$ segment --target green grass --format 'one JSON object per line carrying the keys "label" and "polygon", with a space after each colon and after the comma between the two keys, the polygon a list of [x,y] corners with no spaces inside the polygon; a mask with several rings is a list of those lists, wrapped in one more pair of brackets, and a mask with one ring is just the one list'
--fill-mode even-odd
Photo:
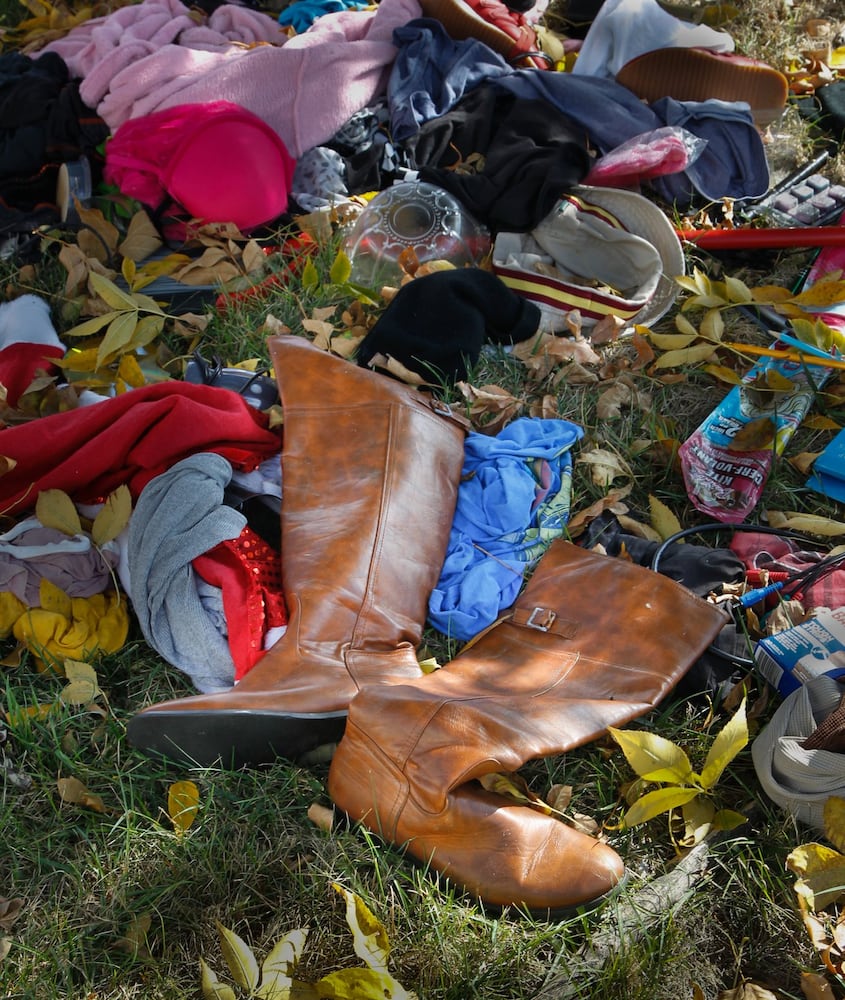
{"label": "green grass", "polygon": [[[664,816],[633,830],[620,829],[621,788],[633,775],[608,740],[526,765],[522,775],[541,797],[555,784],[573,785],[572,809],[605,824],[604,835],[629,865],[630,880],[614,901],[593,913],[547,923],[519,913],[494,914],[403,859],[401,852],[352,825],[322,831],[307,818],[311,804],[330,805],[326,790],[328,753],[305,765],[280,760],[268,768],[240,773],[186,769],[148,759],[128,744],[124,728],[133,714],[148,704],[193,693],[187,679],[156,656],[134,630],[126,647],[96,665],[109,710],[105,716],[64,707],[42,719],[20,720],[22,709],[56,701],[63,682],[52,673],[38,673],[27,658],[19,667],[0,667],[0,701],[16,721],[0,726],[0,896],[25,901],[19,920],[0,930],[11,946],[0,966],[0,996],[13,1000],[178,1000],[199,995],[199,956],[229,979],[214,926],[218,921],[244,938],[261,958],[288,930],[311,928],[299,973],[307,981],[358,963],[334,881],[359,894],[386,928],[392,945],[391,968],[397,979],[424,1000],[672,1000],[691,997],[696,983],[707,1000],[752,978],[786,998],[801,998],[800,973],[821,968],[799,918],[784,860],[795,844],[811,838],[762,797],[747,748],[733,763],[717,789],[723,802],[748,814],[749,822],[713,845],[707,868],[682,901],[651,919],[646,914],[595,963],[586,958],[619,929],[618,913],[677,864]],[[499,350],[483,357],[469,381],[502,386],[522,401],[524,413],[545,396],[554,396],[558,415],[585,427],[585,441],[625,456],[635,473],[627,503],[634,515],[647,519],[649,495],[662,499],[685,526],[702,521],[687,499],[676,464],[632,451],[632,442],[663,432],[682,442],[717,403],[728,388],[697,369],[682,384],[666,385],[640,371],[632,375],[639,392],[651,394],[650,408],[627,408],[616,420],[599,420],[595,405],[602,385],[574,385],[554,377],[532,382],[521,364]],[[291,288],[213,316],[200,347],[230,363],[251,358],[268,364],[265,323],[270,315],[296,332],[315,308],[346,305],[349,298],[327,281],[336,247],[326,247],[315,261],[322,280],[314,289]],[[698,762],[725,718],[703,697],[670,700],[636,723],[680,744]],[[692,251],[687,262],[717,277],[729,272],[750,284],[794,284],[808,260],[805,251],[710,258]],[[802,488],[804,478],[785,458],[776,462],[760,507],[842,515]],[[735,27],[740,48],[774,59],[779,50],[771,16],[780,6],[773,0],[744,6]],[[6,295],[32,289],[50,297],[61,330],[61,269],[48,260],[34,273],[18,274],[8,261],[2,276]],[[807,156],[811,141],[791,111],[779,125],[771,156],[783,172]],[[168,787],[182,778],[195,781],[201,794],[198,817],[185,834],[178,834],[167,814]],[[61,801],[57,780],[76,777],[103,802],[103,812]],[[604,494],[576,464],[571,508],[577,512]],[[801,428],[786,453],[820,450],[832,432]],[[460,646],[429,628],[424,642],[442,663],[456,655]],[[792,4],[777,26],[786,33],[815,10]],[[727,317],[731,338],[755,337],[751,325],[734,315]],[[817,405],[841,425],[845,406],[828,396]],[[0,3],[0,22],[14,24],[24,8]],[[167,344],[174,359],[187,357],[187,343],[173,336]],[[142,918],[150,923],[135,949],[127,937]],[[624,343],[607,352],[616,363],[634,356]],[[457,388],[443,387],[450,403],[463,403]],[[773,700],[756,726],[763,724],[777,702]]]}

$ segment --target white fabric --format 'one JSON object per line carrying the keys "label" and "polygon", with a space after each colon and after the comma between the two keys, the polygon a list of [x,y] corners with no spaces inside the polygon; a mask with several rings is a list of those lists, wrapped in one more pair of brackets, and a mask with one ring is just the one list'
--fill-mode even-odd
{"label": "white fabric", "polygon": [[606,0],[599,10],[587,33],[574,64],[573,72],[577,74],[611,78],[627,63],[638,56],[655,49],[674,47],[691,47],[706,48],[716,52],[728,53],[734,51],[734,42],[730,35],[707,26],[685,22],[666,11],[654,0]]}
{"label": "white fabric", "polygon": [[822,750],[806,750],[800,745],[839,704],[845,688],[832,677],[822,676],[802,686],[784,699],[769,723],[753,742],[751,749],[754,766],[759,780],[768,797],[800,821],[820,831],[824,830],[823,812],[825,803],[831,795],[845,796],[845,754]]}
{"label": "white fabric", "polygon": [[65,346],[60,340],[53,325],[50,313],[50,306],[46,300],[35,295],[27,294],[10,301],[0,304],[0,350],[15,343],[37,343],[66,350]]}

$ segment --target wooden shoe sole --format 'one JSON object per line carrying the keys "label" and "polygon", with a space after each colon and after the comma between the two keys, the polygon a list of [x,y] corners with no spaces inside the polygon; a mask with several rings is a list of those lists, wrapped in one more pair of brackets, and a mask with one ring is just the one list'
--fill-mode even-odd
{"label": "wooden shoe sole", "polygon": [[668,96],[680,101],[702,101],[714,99],[730,102],[743,101],[749,103],[755,124],[763,128],[778,119],[784,110],[788,94],[788,80],[782,73],[763,63],[742,57],[714,53],[701,49],[679,47],[654,50],[637,57],[624,65],[615,77],[618,82],[649,103]]}

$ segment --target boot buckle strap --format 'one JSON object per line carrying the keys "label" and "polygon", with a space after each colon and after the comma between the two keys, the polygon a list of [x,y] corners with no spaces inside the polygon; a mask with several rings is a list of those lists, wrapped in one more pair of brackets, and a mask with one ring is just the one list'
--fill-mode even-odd
{"label": "boot buckle strap", "polygon": [[473,428],[469,420],[453,410],[447,402],[432,397],[428,402],[429,409],[438,416],[446,419],[462,428],[466,432]]}
{"label": "boot buckle strap", "polygon": [[511,622],[515,625],[551,634],[567,639],[574,638],[578,630],[577,623],[563,617],[557,612],[546,607],[528,605],[514,608],[511,614]]}
{"label": "boot buckle strap", "polygon": [[538,607],[534,607],[525,622],[526,627],[533,628],[545,632],[549,630],[553,624],[557,616],[555,612],[549,609]]}

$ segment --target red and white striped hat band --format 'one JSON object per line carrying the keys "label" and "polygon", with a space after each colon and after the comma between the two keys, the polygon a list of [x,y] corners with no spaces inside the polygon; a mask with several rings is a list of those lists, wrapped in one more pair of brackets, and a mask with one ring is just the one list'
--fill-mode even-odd
{"label": "red and white striped hat band", "polygon": [[528,233],[500,233],[495,240],[492,269],[515,292],[535,302],[545,312],[560,315],[577,309],[588,324],[610,315],[643,323],[653,322],[667,311],[676,295],[675,277],[684,273],[683,252],[672,225],[659,208],[643,196],[629,191],[581,187],[566,195],[536,228]]}

